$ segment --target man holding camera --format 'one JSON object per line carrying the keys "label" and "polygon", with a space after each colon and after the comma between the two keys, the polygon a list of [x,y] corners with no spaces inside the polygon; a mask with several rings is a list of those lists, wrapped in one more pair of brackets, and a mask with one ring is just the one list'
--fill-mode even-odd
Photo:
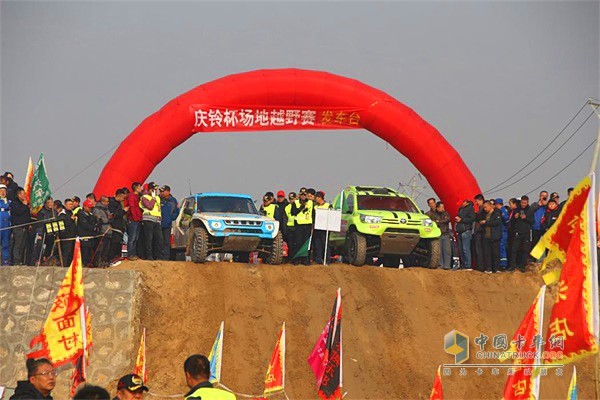
{"label": "man holding camera", "polygon": [[140,207],[142,210],[142,223],[145,242],[146,255],[146,259],[151,260],[158,260],[162,259],[163,249],[163,242],[161,224],[161,201],[158,192],[158,185],[150,181],[140,200]]}
{"label": "man holding camera", "polygon": [[[291,214],[294,218],[295,251],[298,251],[310,237],[312,232],[313,216],[313,211],[314,205],[312,201],[308,199],[307,195],[308,195],[306,188],[302,188],[299,192],[299,198],[292,203]],[[291,264],[298,265],[301,260],[306,265],[310,265],[310,256],[306,257],[300,257],[293,260]],[[291,254],[292,259],[295,254]]]}
{"label": "man holding camera", "polygon": [[514,271],[516,267],[523,272],[528,259],[531,241],[531,228],[534,221],[534,213],[531,206],[529,206],[529,200],[528,196],[522,196],[520,200],[520,206],[513,214],[511,221],[513,229],[513,237],[510,252],[509,267],[509,271]]}

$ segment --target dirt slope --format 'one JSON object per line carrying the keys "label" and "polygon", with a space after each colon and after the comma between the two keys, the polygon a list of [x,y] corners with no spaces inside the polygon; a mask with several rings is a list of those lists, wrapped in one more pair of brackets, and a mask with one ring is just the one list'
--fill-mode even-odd
{"label": "dirt slope", "polygon": [[[168,395],[186,392],[181,364],[192,353],[208,354],[220,322],[225,321],[225,334],[222,382],[237,392],[256,394],[261,393],[265,373],[282,321],[287,325],[286,393],[293,399],[316,398],[313,377],[306,360],[329,316],[336,288],[343,288],[344,387],[349,399],[373,399],[428,398],[436,368],[440,363],[453,363],[453,357],[443,351],[443,336],[454,328],[471,337],[471,363],[476,363],[473,338],[482,332],[489,336],[505,332],[510,338],[539,289],[541,281],[532,273],[521,273],[488,275],[476,272],[453,272],[415,268],[402,270],[371,267],[360,268],[337,264],[329,267],[308,267],[253,265],[230,263],[209,263],[203,266],[189,263],[139,261],[122,263],[118,268],[141,270],[146,287],[141,324],[147,328],[149,379],[152,392]],[[471,367],[467,377],[461,377],[455,368],[451,377],[443,377],[445,397],[451,399],[465,398],[484,399],[501,398],[507,370],[494,377],[487,368],[480,377]],[[541,399],[565,398],[572,367],[564,367],[564,377],[557,377],[552,369],[542,381]],[[594,399],[593,358],[578,364],[580,399]],[[547,295],[547,316],[552,298]]]}

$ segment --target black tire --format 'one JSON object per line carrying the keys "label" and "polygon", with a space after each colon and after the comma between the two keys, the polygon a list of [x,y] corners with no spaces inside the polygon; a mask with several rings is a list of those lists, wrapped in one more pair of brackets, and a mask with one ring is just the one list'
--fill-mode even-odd
{"label": "black tire", "polygon": [[265,260],[265,263],[273,265],[278,265],[282,263],[283,259],[283,237],[280,231],[273,240],[271,250],[268,254]]}
{"label": "black tire", "polygon": [[424,267],[430,269],[434,269],[438,268],[441,256],[441,245],[439,239],[421,239],[417,245],[410,258],[411,262],[411,266],[415,266]]}
{"label": "black tire", "polygon": [[348,262],[353,265],[358,266],[362,266],[365,264],[367,252],[367,242],[365,236],[357,232],[352,232],[349,236],[347,242],[347,252]]}
{"label": "black tire", "polygon": [[401,260],[401,256],[395,255],[385,255],[383,258],[383,266],[389,268],[399,268],[400,260]]}
{"label": "black tire", "polygon": [[204,263],[208,255],[208,233],[204,227],[196,227],[194,229],[190,247],[190,254],[192,262],[197,263]]}

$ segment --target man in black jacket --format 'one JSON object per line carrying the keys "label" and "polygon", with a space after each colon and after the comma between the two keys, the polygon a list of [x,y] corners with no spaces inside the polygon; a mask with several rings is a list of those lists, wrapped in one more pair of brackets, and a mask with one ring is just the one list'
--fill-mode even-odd
{"label": "man in black jacket", "polygon": [[546,212],[542,220],[541,226],[544,233],[555,223],[560,213],[559,205],[556,200],[552,199],[548,201],[548,203]]}
{"label": "man in black jacket", "polygon": [[43,358],[41,359],[28,359],[26,363],[27,369],[28,380],[24,381],[18,381],[15,392],[10,398],[10,400],[53,400],[51,393],[56,384],[56,380],[57,372],[48,359]]}
{"label": "man in black jacket", "polygon": [[471,259],[471,241],[473,228],[473,224],[475,221],[475,214],[473,204],[470,200],[465,199],[462,203],[457,215],[455,218],[459,244],[461,263],[460,269],[465,270],[472,270]]}
{"label": "man in black jacket", "polygon": [[109,198],[108,211],[112,216],[111,225],[113,229],[110,240],[109,261],[121,257],[122,251],[123,234],[126,230],[126,215],[129,208],[123,206],[126,195],[125,192],[122,188],[116,191],[115,197]]}
{"label": "man in black jacket", "polygon": [[[484,233],[482,228],[480,224],[475,222],[473,229],[473,241],[474,243],[473,248],[475,256],[475,265],[476,269],[483,272],[485,270],[484,263],[484,253],[483,249],[484,241]],[[474,197],[475,203],[474,202],[475,217],[477,222],[479,222],[485,219],[486,213],[483,208],[484,198],[482,194],[478,194]]]}
{"label": "man in black jacket", "polygon": [[29,241],[29,235],[30,225],[18,226],[19,225],[29,224],[31,221],[31,215],[27,199],[26,194],[23,188],[19,187],[16,192],[16,199],[10,203],[10,208],[11,220],[13,227],[14,240],[12,253],[13,255],[13,265],[24,265],[26,259],[27,249]]}
{"label": "man in black jacket", "polygon": [[37,223],[35,226],[35,232],[34,249],[32,253],[34,265],[38,265],[42,262],[51,254],[55,238],[54,234],[48,234],[46,231],[46,225],[44,221],[51,221],[55,219],[54,202],[53,197],[48,197],[45,201],[44,205],[36,215]]}
{"label": "man in black jacket", "polygon": [[81,254],[83,266],[88,266],[92,260],[93,253],[96,246],[97,240],[90,237],[98,235],[101,223],[92,213],[93,203],[90,199],[86,199],[83,204],[83,208],[77,213],[77,234],[81,239]]}
{"label": "man in black jacket", "polygon": [[484,272],[489,273],[494,273],[498,271],[500,259],[500,240],[502,236],[503,227],[502,220],[502,215],[500,211],[492,206],[490,201],[485,201],[482,208],[484,217],[478,222],[481,229],[483,240],[483,253],[484,259],[483,264],[485,268]]}
{"label": "man in black jacket", "polygon": [[516,267],[523,271],[524,270],[530,249],[531,237],[531,227],[534,221],[534,213],[529,204],[529,200],[528,196],[522,196],[520,200],[520,206],[512,216],[513,237],[510,254],[509,265],[508,271],[514,271]]}
{"label": "man in black jacket", "polygon": [[73,259],[74,245],[75,244],[74,239],[76,236],[76,225],[71,211],[66,209],[67,208],[61,203],[56,205],[57,220],[64,225],[64,230],[60,231],[59,234],[61,249],[63,266],[69,267]]}

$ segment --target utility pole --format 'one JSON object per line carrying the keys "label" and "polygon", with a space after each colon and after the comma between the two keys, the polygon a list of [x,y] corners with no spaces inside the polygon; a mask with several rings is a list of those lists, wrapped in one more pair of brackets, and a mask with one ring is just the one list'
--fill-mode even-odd
{"label": "utility pole", "polygon": [[[417,182],[423,179],[420,173],[415,173],[411,178],[407,184],[402,184],[402,182],[399,182],[398,191],[402,190],[402,194],[403,193],[410,196],[415,201],[419,196],[423,194],[423,190],[428,189],[428,186],[419,186]],[[407,192],[409,188],[409,194]]]}

